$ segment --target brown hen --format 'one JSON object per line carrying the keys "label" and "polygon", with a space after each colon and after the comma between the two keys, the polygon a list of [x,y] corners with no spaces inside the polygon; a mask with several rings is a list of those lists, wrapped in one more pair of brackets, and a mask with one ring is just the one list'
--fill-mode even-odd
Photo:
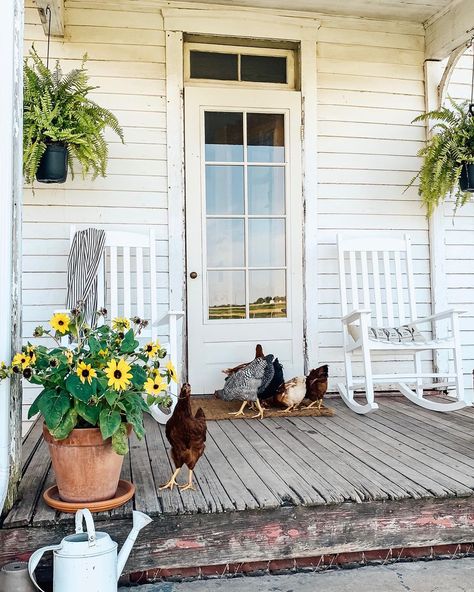
{"label": "brown hen", "polygon": [[311,370],[309,374],[306,378],[306,398],[312,401],[306,408],[311,408],[316,404],[319,410],[321,408],[323,399],[326,393],[328,385],[328,365],[324,365],[316,369]]}
{"label": "brown hen", "polygon": [[[193,417],[190,400],[191,390],[190,384],[184,383],[181,389],[178,402],[174,410],[172,417],[167,421],[165,433],[168,440],[171,445],[171,455],[176,469],[167,483],[159,489],[164,489],[168,488],[172,490],[175,484],[183,491],[189,489],[195,490],[192,481],[194,468],[197,462],[204,452],[207,429],[205,414],[200,407]],[[176,483],[177,476],[183,464],[187,466],[189,470],[189,475],[187,484],[180,486]]]}

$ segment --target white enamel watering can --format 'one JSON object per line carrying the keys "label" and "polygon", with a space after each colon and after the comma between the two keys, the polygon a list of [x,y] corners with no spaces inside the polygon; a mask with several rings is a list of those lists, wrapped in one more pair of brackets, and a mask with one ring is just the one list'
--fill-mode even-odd
{"label": "white enamel watering can", "polygon": [[[133,527],[117,557],[117,544],[106,532],[96,532],[92,516],[88,509],[82,509],[76,512],[75,523],[75,534],[66,536],[60,544],[44,547],[34,552],[29,560],[28,569],[31,578],[38,590],[42,590],[37,583],[34,572],[43,554],[48,551],[53,551],[53,592],[117,592],[118,586],[118,581],[138,534],[141,529],[153,520],[140,511],[133,511]],[[85,519],[87,533],[83,532],[83,519]]]}

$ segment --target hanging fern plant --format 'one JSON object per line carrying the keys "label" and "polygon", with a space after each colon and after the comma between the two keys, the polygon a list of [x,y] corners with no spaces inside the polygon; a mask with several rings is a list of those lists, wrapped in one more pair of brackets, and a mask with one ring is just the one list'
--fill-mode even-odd
{"label": "hanging fern plant", "polygon": [[471,199],[471,193],[461,188],[460,181],[461,177],[465,178],[470,165],[474,164],[474,119],[469,112],[469,102],[456,103],[453,99],[449,98],[451,108],[443,107],[438,110],[425,113],[415,118],[412,123],[431,120],[436,122],[432,129],[434,133],[418,154],[423,160],[420,172],[412,179],[410,186],[419,177],[419,194],[430,215],[436,207],[448,197],[454,197],[456,209],[463,205]]}
{"label": "hanging fern plant", "polygon": [[68,153],[69,170],[74,178],[73,159],[81,165],[83,176],[91,173],[93,178],[106,175],[108,148],[104,135],[105,128],[109,127],[124,141],[123,131],[116,117],[108,110],[98,105],[87,96],[98,87],[91,86],[85,65],[88,56],[84,57],[80,68],[74,69],[64,76],[58,61],[53,71],[48,69],[33,47],[29,57],[25,59],[24,66],[23,154],[23,167],[26,183],[33,182],[48,145],[59,142],[65,145]]}

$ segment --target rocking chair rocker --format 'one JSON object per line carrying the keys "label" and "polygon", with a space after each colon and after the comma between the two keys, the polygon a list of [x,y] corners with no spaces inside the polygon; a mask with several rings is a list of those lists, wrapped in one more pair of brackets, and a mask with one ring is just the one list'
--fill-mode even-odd
{"label": "rocking chair rocker", "polygon": [[[343,339],[346,382],[337,385],[340,395],[349,408],[359,414],[367,414],[379,408],[374,399],[374,384],[394,384],[401,393],[414,403],[427,409],[444,412],[458,410],[471,405],[466,399],[464,391],[458,311],[449,310],[417,320],[410,238],[406,236],[400,239],[384,238],[354,238],[337,236],[338,250]],[[415,373],[372,374],[373,354],[412,355]],[[453,351],[454,371],[444,372],[422,372],[422,351],[449,350]],[[456,400],[445,403],[424,398],[424,388],[440,388],[456,388]],[[357,354],[362,354],[363,377],[353,378],[353,357]],[[424,338],[417,328],[424,324],[432,324],[433,338]],[[365,387],[365,402],[361,403],[354,398],[355,391]],[[438,331],[440,321],[449,321],[449,331]],[[408,304],[408,316],[406,310]]]}

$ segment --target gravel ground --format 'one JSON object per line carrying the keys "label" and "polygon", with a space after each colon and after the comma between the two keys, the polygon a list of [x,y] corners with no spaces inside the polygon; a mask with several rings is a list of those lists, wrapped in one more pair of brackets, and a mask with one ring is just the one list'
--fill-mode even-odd
{"label": "gravel ground", "polygon": [[149,584],[127,588],[119,588],[119,592],[243,592],[251,591],[260,592],[431,592],[474,592],[474,557],[454,560],[438,560],[426,562],[401,563],[382,566],[370,566],[353,569],[323,572],[303,573],[275,576],[239,577],[223,579],[212,579],[178,583],[168,582]]}

